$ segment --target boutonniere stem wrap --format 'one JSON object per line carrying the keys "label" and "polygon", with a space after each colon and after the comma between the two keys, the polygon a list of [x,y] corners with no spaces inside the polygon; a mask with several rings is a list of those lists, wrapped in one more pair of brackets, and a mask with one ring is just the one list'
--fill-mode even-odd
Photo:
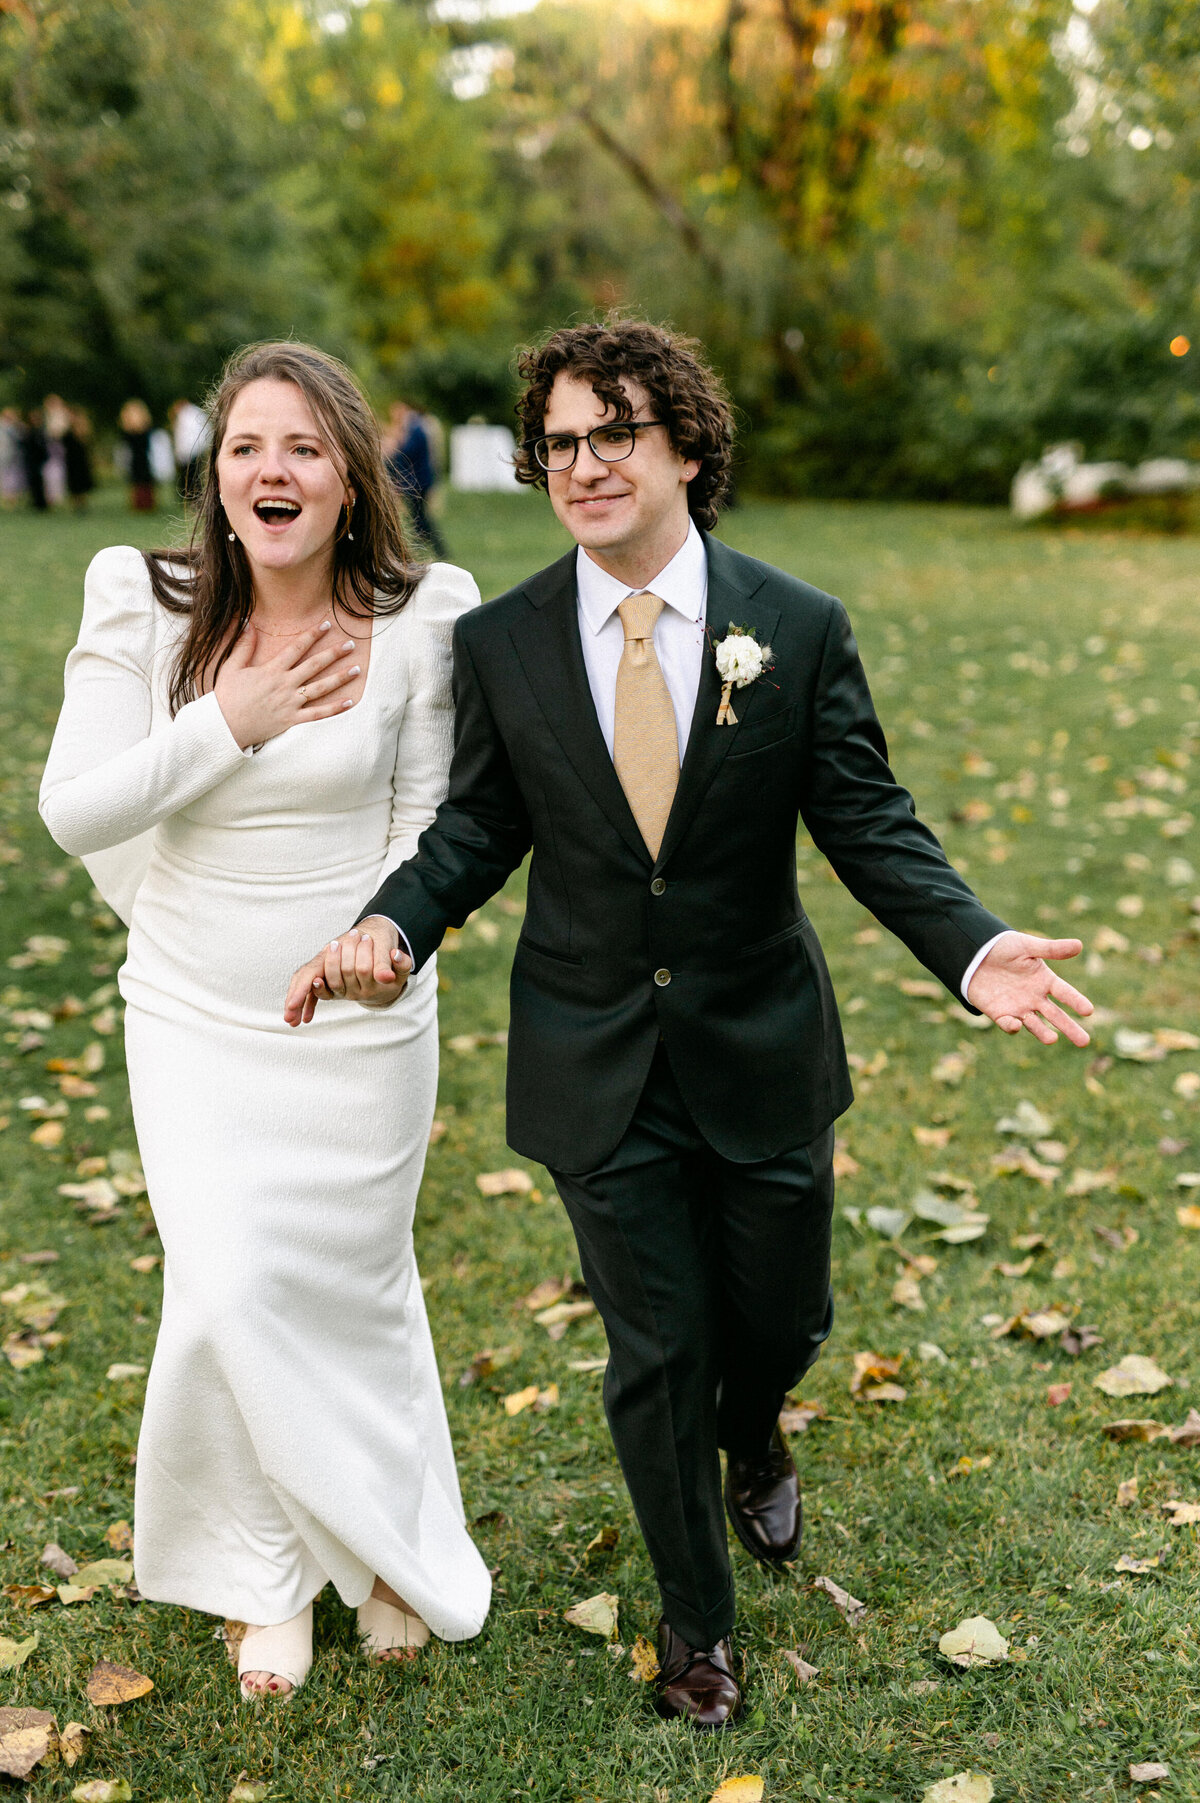
{"label": "boutonniere stem wrap", "polygon": [[737,716],[731,704],[732,690],[745,688],[758,679],[764,672],[775,668],[771,646],[760,646],[754,628],[730,622],[726,636],[714,645],[716,665],[723,684],[716,722],[718,726],[737,724]]}

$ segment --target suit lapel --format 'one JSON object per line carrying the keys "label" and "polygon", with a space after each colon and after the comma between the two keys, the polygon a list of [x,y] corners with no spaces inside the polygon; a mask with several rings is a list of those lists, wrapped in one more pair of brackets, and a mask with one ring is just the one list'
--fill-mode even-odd
{"label": "suit lapel", "polygon": [[762,568],[705,534],[708,569],[706,636],[697,698],[678,786],[655,868],[663,866],[681,842],[699,806],[730,750],[735,748],[740,727],[752,710],[760,692],[758,683],[734,693],[733,703],[739,724],[733,727],[715,725],[722,687],[716,665],[712,641],[723,637],[730,621],[756,629],[759,644],[770,644],[780,619],[780,608],[759,594],[766,576]]}
{"label": "suit lapel", "polygon": [[509,629],[513,645],[539,705],[563,753],[622,839],[649,866],[650,856],[621,787],[601,731],[589,685],[579,636],[575,555],[573,551],[526,584],[524,589],[534,607]]}

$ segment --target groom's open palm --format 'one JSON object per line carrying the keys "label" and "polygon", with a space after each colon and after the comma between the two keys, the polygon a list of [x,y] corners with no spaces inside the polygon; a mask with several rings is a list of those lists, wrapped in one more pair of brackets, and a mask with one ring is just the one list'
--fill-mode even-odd
{"label": "groom's open palm", "polygon": [[1053,971],[1046,960],[1058,961],[1076,957],[1083,948],[1078,939],[1049,939],[1013,931],[1000,938],[976,970],[968,989],[968,1001],[1008,1034],[1017,1034],[1024,1028],[1045,1045],[1054,1044],[1060,1032],[1080,1048],[1090,1043],[1087,1031],[1065,1009],[1087,1018],[1094,1011],[1090,1000]]}

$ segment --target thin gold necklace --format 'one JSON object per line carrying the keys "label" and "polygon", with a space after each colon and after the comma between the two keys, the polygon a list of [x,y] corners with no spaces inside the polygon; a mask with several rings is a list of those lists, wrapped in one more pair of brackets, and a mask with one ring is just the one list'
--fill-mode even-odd
{"label": "thin gold necklace", "polygon": [[[256,623],[252,615],[249,624],[254,625],[257,632],[261,632],[263,635],[278,639],[288,639],[294,637],[301,636],[314,629],[310,627],[302,628],[292,632],[284,633],[274,632]],[[354,636],[347,628],[343,629],[353,641]]]}

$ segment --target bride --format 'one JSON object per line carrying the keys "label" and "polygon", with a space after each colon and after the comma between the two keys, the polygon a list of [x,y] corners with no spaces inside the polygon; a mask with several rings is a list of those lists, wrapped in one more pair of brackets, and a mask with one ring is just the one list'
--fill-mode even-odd
{"label": "bride", "polygon": [[248,1623],[238,1658],[243,1695],[290,1694],[310,1669],[313,1597],[332,1580],[373,1656],[410,1657],[430,1636],[461,1640],[479,1633],[489,1607],[490,1577],[467,1532],[411,1235],[437,1085],[437,977],[430,961],[391,1010],[331,999],[307,1036],[292,1035],[279,1014],[297,943],[329,935],[413,848],[445,793],[451,749],[450,638],[456,616],[479,601],[474,580],[452,565],[415,566],[405,544],[372,413],[352,377],[335,359],[298,343],[259,344],[235,357],[214,397],[211,466],[190,552],[142,553],[125,546],[100,552],[87,571],[82,629],[66,666],[66,696],[41,789],[41,814],[59,846],[80,857],[131,928],[121,980],[131,1096],[144,1169],[165,1252],[163,1319],[148,1383],[136,1471],[136,1582],[144,1595]]}

